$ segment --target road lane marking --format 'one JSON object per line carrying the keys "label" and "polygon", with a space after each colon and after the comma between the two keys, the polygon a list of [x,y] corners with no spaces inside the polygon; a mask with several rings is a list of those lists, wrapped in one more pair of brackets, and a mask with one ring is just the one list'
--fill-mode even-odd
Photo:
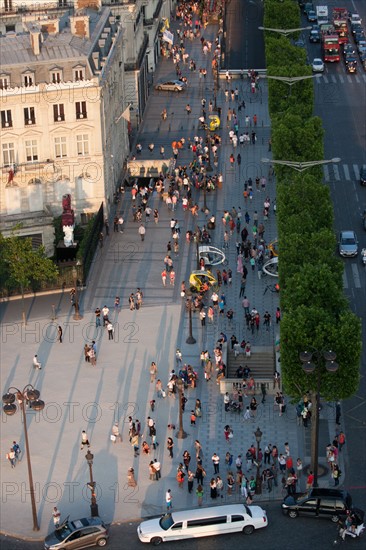
{"label": "road lane marking", "polygon": [[[328,77],[327,78],[324,74],[323,76],[324,82],[327,83],[329,82]],[[321,80],[320,78],[319,80]]]}
{"label": "road lane marking", "polygon": [[333,166],[334,176],[335,180],[339,181],[340,179],[339,169],[337,165],[335,164],[331,165]]}
{"label": "road lane marking", "polygon": [[331,80],[332,78],[333,83],[337,83],[337,80],[335,75],[331,75]]}
{"label": "road lane marking", "polygon": [[345,270],[343,272],[343,277],[342,275],[343,281],[343,286],[346,290],[347,289],[349,288],[347,276]]}
{"label": "road lane marking", "polygon": [[344,79],[342,75],[339,75],[339,80],[340,78],[341,83],[344,83]]}
{"label": "road lane marking", "polygon": [[353,168],[355,175],[355,179],[358,180],[360,179],[360,173],[359,166],[355,164],[354,163]]}
{"label": "road lane marking", "polygon": [[329,167],[326,165],[323,166],[324,180],[327,182],[331,181],[330,180],[329,171]]}
{"label": "road lane marking", "polygon": [[352,84],[353,82],[353,80],[350,75],[347,75],[348,82]]}
{"label": "road lane marking", "polygon": [[356,74],[355,79],[358,83],[361,83],[359,78]]}
{"label": "road lane marking", "polygon": [[353,276],[354,281],[356,289],[357,288],[361,288],[361,283],[359,274],[358,267],[356,263],[352,263],[351,265]]}
{"label": "road lane marking", "polygon": [[351,179],[350,176],[348,165],[344,164],[343,166],[343,170],[345,175],[345,179],[349,181]]}

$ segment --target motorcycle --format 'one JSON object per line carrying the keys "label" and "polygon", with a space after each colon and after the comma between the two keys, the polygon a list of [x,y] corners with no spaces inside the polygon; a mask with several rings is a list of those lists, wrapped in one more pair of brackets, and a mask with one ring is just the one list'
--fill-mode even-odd
{"label": "motorcycle", "polygon": [[361,251],[361,261],[364,266],[366,266],[366,248],[363,248]]}
{"label": "motorcycle", "polygon": [[345,525],[340,525],[338,526],[337,537],[333,542],[333,546],[335,546],[345,541],[346,536],[348,536],[352,538],[358,538],[363,536],[364,535],[365,527],[364,523],[357,525],[354,529],[350,528],[349,529],[344,526]]}

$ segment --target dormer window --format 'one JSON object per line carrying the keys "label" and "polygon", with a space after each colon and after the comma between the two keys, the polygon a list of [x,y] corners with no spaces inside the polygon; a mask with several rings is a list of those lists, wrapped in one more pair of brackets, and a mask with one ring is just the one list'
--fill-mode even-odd
{"label": "dormer window", "polygon": [[1,74],[0,77],[0,89],[8,89],[10,86],[10,79],[9,75],[5,74]]}
{"label": "dormer window", "polygon": [[28,71],[22,74],[22,82],[23,86],[28,87],[34,86],[34,73],[29,71]]}
{"label": "dormer window", "polygon": [[62,71],[63,70],[59,68],[55,68],[50,71],[50,77],[51,83],[58,84],[56,83],[61,83],[63,79]]}
{"label": "dormer window", "polygon": [[75,67],[73,72],[74,76],[74,82],[86,80],[85,79],[85,68],[81,66],[76,66],[78,67]]}

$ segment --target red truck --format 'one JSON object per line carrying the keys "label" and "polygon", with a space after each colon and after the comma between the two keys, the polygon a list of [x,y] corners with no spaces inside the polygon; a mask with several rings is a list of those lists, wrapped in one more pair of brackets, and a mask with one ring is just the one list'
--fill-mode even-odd
{"label": "red truck", "polygon": [[348,10],[345,8],[333,8],[332,12],[333,18],[333,25],[335,30],[338,35],[340,44],[348,43],[348,26],[347,22],[348,14]]}
{"label": "red truck", "polygon": [[322,53],[324,62],[340,62],[340,46],[338,34],[335,32],[332,33],[329,29],[328,31],[322,34]]}

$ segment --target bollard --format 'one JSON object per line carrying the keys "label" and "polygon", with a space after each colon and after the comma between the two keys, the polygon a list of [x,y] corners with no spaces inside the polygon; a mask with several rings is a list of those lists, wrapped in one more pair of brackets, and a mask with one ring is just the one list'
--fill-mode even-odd
{"label": "bollard", "polygon": [[56,305],[52,304],[52,320],[55,320],[56,318],[55,306]]}

